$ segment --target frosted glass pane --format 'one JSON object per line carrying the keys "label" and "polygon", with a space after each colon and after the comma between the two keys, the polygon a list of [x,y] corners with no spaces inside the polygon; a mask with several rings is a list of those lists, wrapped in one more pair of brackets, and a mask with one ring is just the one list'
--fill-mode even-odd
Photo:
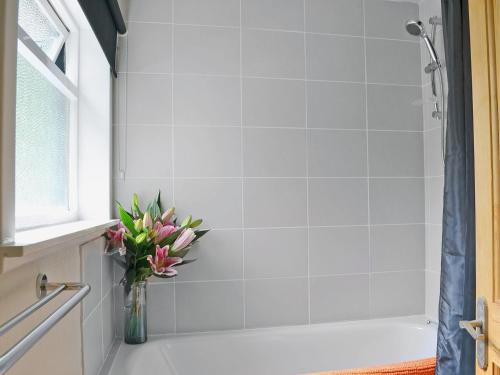
{"label": "frosted glass pane", "polygon": [[23,216],[49,212],[56,209],[68,210],[69,168],[69,144],[70,100],[59,91],[22,56],[18,54],[17,67],[16,140],[16,216]]}
{"label": "frosted glass pane", "polygon": [[49,57],[53,58],[59,47],[62,42],[62,37],[63,37],[51,21],[43,13],[35,0],[19,0],[19,14],[18,23],[31,38]]}

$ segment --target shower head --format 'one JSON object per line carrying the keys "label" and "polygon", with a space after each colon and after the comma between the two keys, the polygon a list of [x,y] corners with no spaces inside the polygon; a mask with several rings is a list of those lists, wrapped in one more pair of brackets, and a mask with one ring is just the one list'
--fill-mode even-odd
{"label": "shower head", "polygon": [[429,38],[425,30],[423,23],[419,20],[410,20],[406,22],[406,29],[409,34],[420,37],[423,39],[431,57],[432,61],[439,67],[440,63],[432,41]]}
{"label": "shower head", "polygon": [[426,33],[422,22],[418,20],[410,20],[406,22],[406,29],[408,33],[414,36],[418,36],[423,37],[427,34]]}

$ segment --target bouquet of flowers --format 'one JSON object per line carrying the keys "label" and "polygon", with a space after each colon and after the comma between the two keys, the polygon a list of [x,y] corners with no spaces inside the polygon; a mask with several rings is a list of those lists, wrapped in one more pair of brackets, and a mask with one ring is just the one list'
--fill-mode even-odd
{"label": "bouquet of flowers", "polygon": [[135,282],[145,281],[152,276],[163,278],[170,278],[176,276],[178,272],[173,267],[190,262],[184,259],[194,243],[209,231],[207,230],[196,230],[202,223],[202,219],[193,220],[191,215],[187,217],[178,225],[175,215],[175,209],[172,207],[163,212],[159,192],[157,197],[149,204],[144,212],[140,208],[137,194],[133,195],[131,210],[127,211],[121,204],[117,203],[120,220],[117,229],[108,229],[107,234],[108,240],[106,250],[108,254],[113,256],[126,271],[123,280],[124,284],[129,287]]}
{"label": "bouquet of flowers", "polygon": [[114,258],[125,271],[121,283],[125,288],[125,342],[133,344],[143,343],[147,340],[146,281],[152,276],[163,278],[175,277],[178,273],[175,267],[194,261],[184,259],[191,248],[208,230],[196,230],[202,223],[201,219],[193,220],[191,214],[178,225],[173,206],[163,212],[160,200],[160,192],[157,197],[148,205],[144,212],[140,208],[137,194],[133,195],[131,208],[128,212],[121,204],[117,203],[120,220],[118,227],[107,231],[107,240],[106,253]]}

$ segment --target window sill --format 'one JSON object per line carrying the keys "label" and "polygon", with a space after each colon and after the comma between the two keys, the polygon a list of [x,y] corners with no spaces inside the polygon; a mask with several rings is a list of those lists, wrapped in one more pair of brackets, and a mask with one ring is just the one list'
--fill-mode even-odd
{"label": "window sill", "polygon": [[16,233],[16,238],[14,242],[0,245],[0,273],[4,273],[27,263],[46,256],[54,251],[61,250],[61,245],[69,243],[74,243],[77,245],[90,241],[104,234],[107,228],[116,224],[118,220],[105,220],[103,221],[79,221],[58,225],[24,231]]}

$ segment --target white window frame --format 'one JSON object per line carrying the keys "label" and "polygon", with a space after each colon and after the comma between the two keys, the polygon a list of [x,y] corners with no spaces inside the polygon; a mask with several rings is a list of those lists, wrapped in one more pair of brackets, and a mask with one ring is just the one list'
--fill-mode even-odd
{"label": "white window frame", "polygon": [[[31,228],[58,224],[78,220],[78,106],[79,91],[78,93],[79,31],[78,25],[73,19],[63,3],[58,1],[51,3],[47,0],[36,0],[42,11],[60,32],[62,36],[59,45],[49,55],[43,51],[18,24],[18,52],[66,97],[70,100],[69,148],[68,201],[68,210],[62,210],[58,211],[53,209],[49,212],[39,212],[28,215],[16,216],[16,231],[25,230]],[[66,75],[54,64],[61,49],[65,43],[66,57]]]}

